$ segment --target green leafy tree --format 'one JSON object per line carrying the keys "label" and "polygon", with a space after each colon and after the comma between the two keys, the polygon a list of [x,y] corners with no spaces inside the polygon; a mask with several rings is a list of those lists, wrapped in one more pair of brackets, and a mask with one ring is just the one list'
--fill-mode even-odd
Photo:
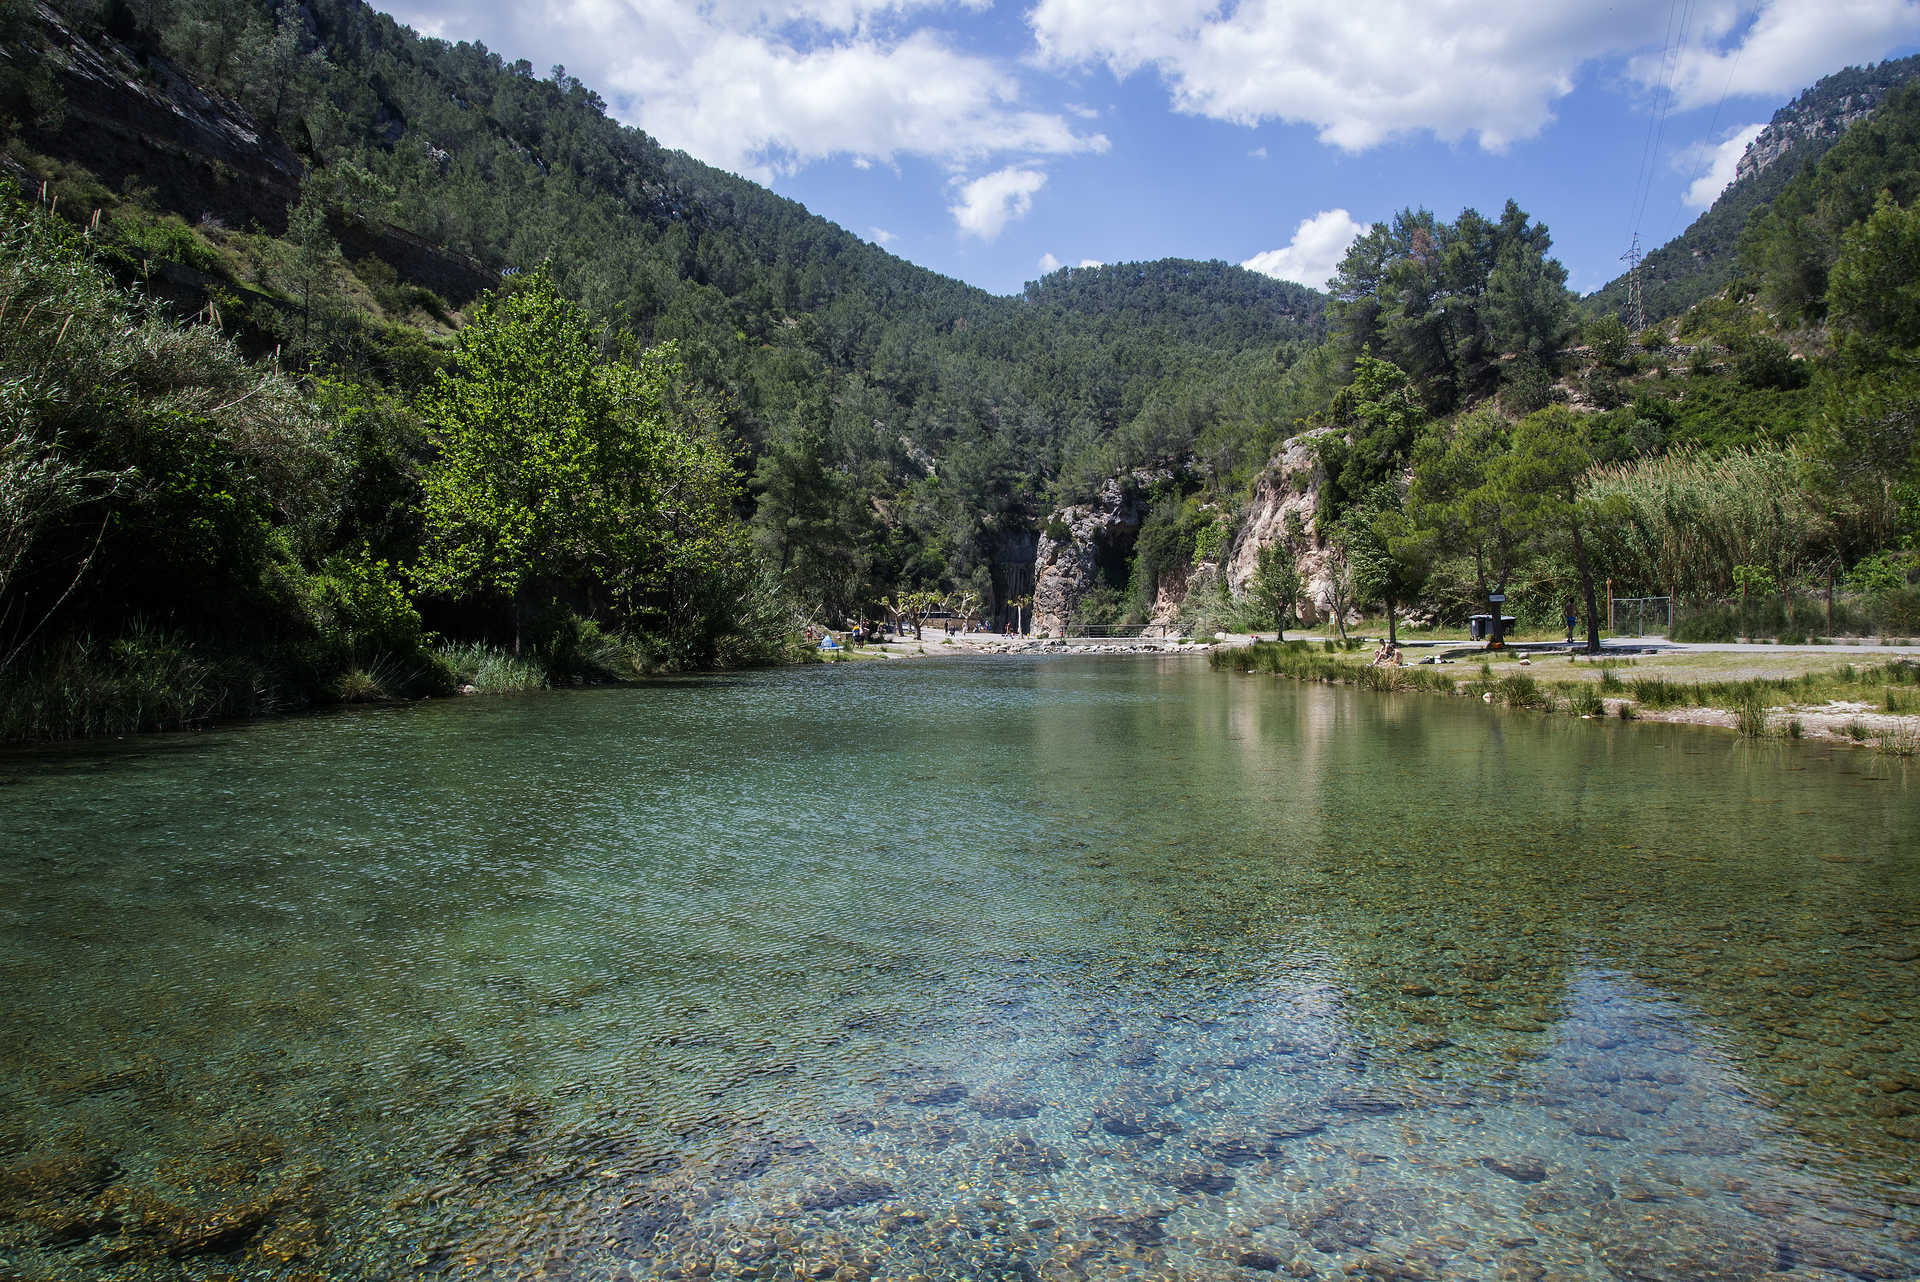
{"label": "green leafy tree", "polygon": [[421,587],[447,594],[495,595],[511,603],[516,652],[535,587],[557,584],[577,575],[597,522],[593,507],[598,497],[595,450],[614,410],[604,382],[596,376],[594,347],[584,314],[560,296],[544,265],[521,288],[483,304],[456,340],[453,363],[425,403],[425,416],[435,429],[438,457],[425,476],[424,545],[415,573]]}
{"label": "green leafy tree", "polygon": [[1862,359],[1884,359],[1894,353],[1920,351],[1920,198],[1902,207],[1886,192],[1882,192],[1870,216],[1844,232],[1838,258],[1829,277],[1827,302],[1835,333]]}
{"label": "green leafy tree", "polygon": [[1827,300],[1839,349],[1838,360],[1828,373],[1821,436],[1825,453],[1844,483],[1873,485],[1879,479],[1920,486],[1920,199],[1902,207],[1883,192],[1871,215],[1846,233],[1829,281]]}
{"label": "green leafy tree", "polygon": [[1377,486],[1345,519],[1340,530],[1351,571],[1354,596],[1362,606],[1378,603],[1386,613],[1390,641],[1397,643],[1397,616],[1399,607],[1415,599],[1427,574],[1426,550],[1404,512],[1397,487],[1387,482]]}
{"label": "green leafy tree", "polygon": [[299,200],[289,207],[287,231],[284,240],[286,248],[275,265],[275,275],[299,307],[299,327],[294,346],[304,361],[311,361],[318,345],[315,322],[323,333],[329,326],[329,315],[334,295],[334,274],[341,260],[340,248],[330,232],[323,201],[310,191],[303,191]]}
{"label": "green leafy tree", "polygon": [[483,304],[455,344],[454,362],[426,403],[426,416],[437,434],[438,455],[425,477],[424,546],[414,575],[422,587],[454,595],[475,595],[505,601],[512,611],[516,649],[533,603],[563,591],[601,603],[622,624],[662,623],[683,661],[696,660],[724,623],[728,597],[745,591],[751,575],[747,549],[729,509],[738,490],[730,459],[718,439],[719,408],[705,398],[677,391],[685,372],[671,346],[648,350],[629,362],[601,365],[584,312],[560,296],[544,266],[519,289]]}
{"label": "green leafy tree", "polygon": [[1255,568],[1248,584],[1248,594],[1257,618],[1268,621],[1274,628],[1277,640],[1284,640],[1284,630],[1295,622],[1302,581],[1294,556],[1281,542],[1263,545],[1257,554]]}
{"label": "green leafy tree", "polygon": [[1467,556],[1472,562],[1476,595],[1492,615],[1491,645],[1503,644],[1502,604],[1489,600],[1495,588],[1505,586],[1533,536],[1535,505],[1506,485],[1502,466],[1510,444],[1509,426],[1491,406],[1483,406],[1452,421],[1435,424],[1416,445],[1408,507],[1415,524],[1439,549]]}
{"label": "green leafy tree", "polygon": [[1562,535],[1569,546],[1584,605],[1588,653],[1600,652],[1598,601],[1585,529],[1595,516],[1581,500],[1582,481],[1595,462],[1586,420],[1564,406],[1554,406],[1526,416],[1514,429],[1511,450],[1494,471],[1515,525],[1543,536]]}
{"label": "green leafy tree", "polygon": [[1329,529],[1346,509],[1403,468],[1419,431],[1427,416],[1409,376],[1399,366],[1363,351],[1354,361],[1352,381],[1334,396],[1329,413],[1346,430],[1321,436],[1315,444],[1324,475],[1316,505],[1316,523]]}

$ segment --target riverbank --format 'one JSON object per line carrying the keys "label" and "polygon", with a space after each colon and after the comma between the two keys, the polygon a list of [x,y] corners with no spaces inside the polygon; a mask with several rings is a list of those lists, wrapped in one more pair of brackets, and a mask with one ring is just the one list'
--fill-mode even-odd
{"label": "riverbank", "polygon": [[1346,684],[1388,692],[1422,690],[1572,716],[1648,720],[1723,727],[1750,738],[1808,739],[1856,745],[1899,756],[1920,755],[1920,659],[1905,646],[1863,652],[1857,647],[1744,647],[1726,650],[1669,647],[1625,653],[1625,647],[1596,656],[1561,651],[1490,652],[1464,647],[1437,647],[1429,654],[1397,669],[1371,666],[1371,648],[1295,642],[1259,642],[1216,649],[1209,658],[1216,668]]}
{"label": "riverbank", "polygon": [[991,633],[947,633],[929,629],[922,638],[892,639],[848,648],[844,653],[849,657],[919,658],[945,655],[1186,654],[1199,655],[1207,653],[1218,643],[1180,637],[1090,638],[1063,638],[1007,635]]}

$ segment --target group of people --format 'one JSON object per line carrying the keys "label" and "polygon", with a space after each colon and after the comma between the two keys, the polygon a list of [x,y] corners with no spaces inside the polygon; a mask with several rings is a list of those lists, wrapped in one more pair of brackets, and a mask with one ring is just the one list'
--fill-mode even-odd
{"label": "group of people", "polygon": [[1403,660],[1400,649],[1389,640],[1382,640],[1379,645],[1371,661],[1371,666],[1402,666]]}

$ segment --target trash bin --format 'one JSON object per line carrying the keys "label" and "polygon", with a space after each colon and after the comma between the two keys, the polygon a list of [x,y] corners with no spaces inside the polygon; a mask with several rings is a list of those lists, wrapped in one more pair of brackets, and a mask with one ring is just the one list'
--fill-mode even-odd
{"label": "trash bin", "polygon": [[[1493,615],[1488,614],[1474,614],[1469,616],[1470,639],[1476,641],[1485,641],[1491,639]],[[1503,638],[1512,634],[1518,621],[1515,616],[1501,615],[1501,633]]]}

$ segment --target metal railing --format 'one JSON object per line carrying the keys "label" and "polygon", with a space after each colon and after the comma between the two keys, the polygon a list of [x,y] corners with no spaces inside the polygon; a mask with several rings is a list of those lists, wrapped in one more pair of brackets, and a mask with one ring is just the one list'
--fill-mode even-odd
{"label": "metal railing", "polygon": [[1608,632],[1617,636],[1667,635],[1671,633],[1673,622],[1673,605],[1671,596],[1641,598],[1609,598]]}

